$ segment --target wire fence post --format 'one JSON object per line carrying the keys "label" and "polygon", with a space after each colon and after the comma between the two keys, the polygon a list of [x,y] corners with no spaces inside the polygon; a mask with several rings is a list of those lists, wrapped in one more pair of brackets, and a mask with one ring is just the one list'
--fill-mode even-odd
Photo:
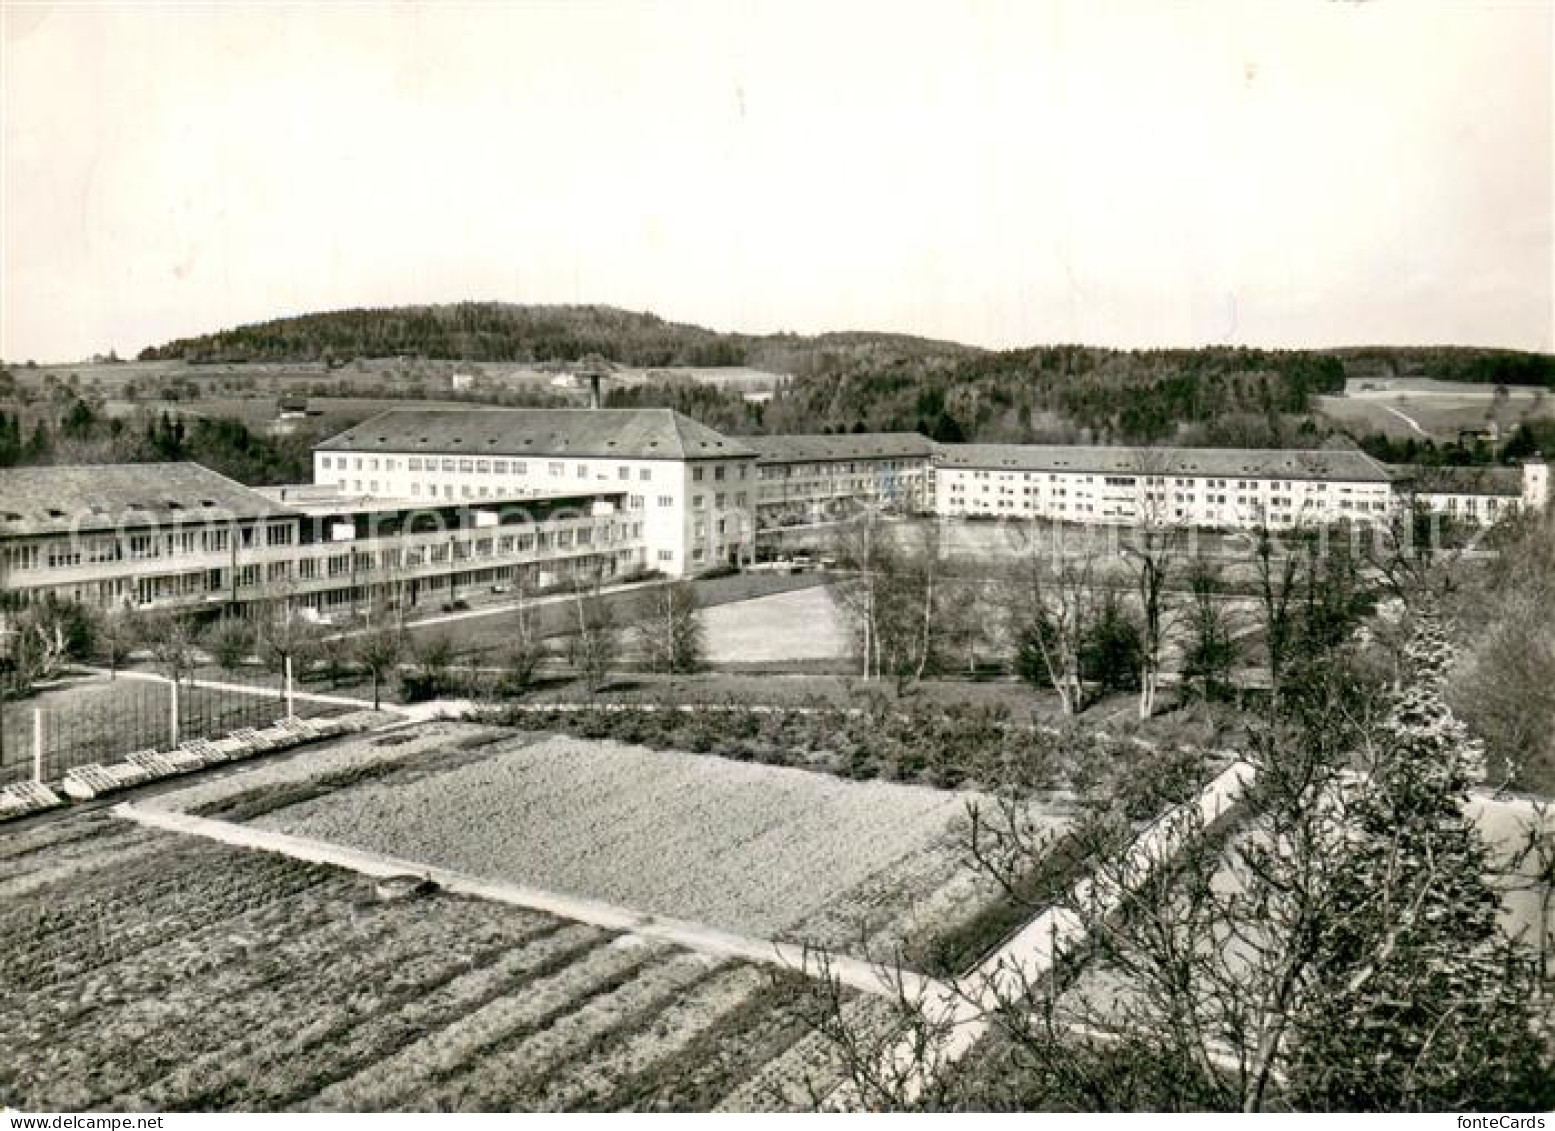
{"label": "wire fence post", "polygon": [[179,685],[176,675],[170,683],[170,744],[169,748],[176,748],[179,744],[180,733],[179,702]]}
{"label": "wire fence post", "polygon": [[41,708],[34,708],[33,713],[33,781],[40,784],[43,780],[42,768],[43,752],[43,713]]}

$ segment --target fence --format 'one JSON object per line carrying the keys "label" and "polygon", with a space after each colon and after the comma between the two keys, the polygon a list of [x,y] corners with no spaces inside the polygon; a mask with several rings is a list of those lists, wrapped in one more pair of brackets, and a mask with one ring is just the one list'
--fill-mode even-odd
{"label": "fence", "polygon": [[[89,763],[114,761],[139,750],[166,749],[191,739],[220,737],[245,727],[261,728],[280,720],[287,712],[279,679],[251,683],[251,689],[182,684],[177,690],[177,726],[174,730],[174,689],[167,683],[123,678],[112,681],[94,681],[47,689],[32,698],[4,703],[3,749],[0,753],[0,786],[38,776],[44,781],[56,781],[72,768]],[[295,702],[295,713],[305,717],[338,714],[346,708],[299,698]]]}

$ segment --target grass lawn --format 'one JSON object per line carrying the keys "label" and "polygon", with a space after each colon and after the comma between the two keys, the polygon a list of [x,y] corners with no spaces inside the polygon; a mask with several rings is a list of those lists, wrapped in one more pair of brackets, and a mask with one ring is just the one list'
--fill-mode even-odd
{"label": "grass lawn", "polygon": [[708,664],[756,664],[787,661],[847,659],[851,649],[848,629],[826,587],[813,587],[717,605],[702,612]]}
{"label": "grass lawn", "polygon": [[[828,576],[819,572],[794,575],[769,573],[743,573],[693,582],[700,607],[707,609],[764,596],[816,588],[827,583]],[[516,614],[510,607],[494,608],[488,613],[429,624],[411,625],[412,638],[445,635],[454,642],[460,655],[480,657],[499,652],[512,635],[511,627]],[[567,636],[574,630],[576,613],[571,598],[542,598],[529,609],[540,634],[547,637]],[[630,591],[605,595],[621,619],[629,619],[632,609],[647,597],[643,591]],[[418,610],[415,616],[435,617],[440,615],[434,605]]]}

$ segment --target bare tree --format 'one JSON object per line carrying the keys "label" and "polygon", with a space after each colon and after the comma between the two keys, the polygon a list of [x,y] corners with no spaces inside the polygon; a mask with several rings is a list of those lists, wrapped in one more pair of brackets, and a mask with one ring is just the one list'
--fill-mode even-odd
{"label": "bare tree", "polygon": [[573,594],[576,630],[570,640],[569,651],[570,660],[590,691],[597,692],[605,686],[610,670],[619,660],[621,630],[612,603],[603,596],[597,579],[592,586],[579,585]]}
{"label": "bare tree", "polygon": [[197,632],[191,620],[175,611],[148,617],[145,626],[145,641],[152,653],[154,660],[171,682],[178,682],[193,671],[196,655]]}
{"label": "bare tree", "polygon": [[381,702],[381,690],[383,679],[395,671],[406,651],[405,633],[397,615],[381,601],[370,612],[368,626],[353,638],[354,658],[368,674],[371,681],[373,710],[379,709]]}
{"label": "bare tree", "polygon": [[1041,540],[1034,533],[1024,556],[1007,585],[1007,606],[1011,620],[1011,634],[1017,649],[1017,664],[1023,675],[1034,682],[1047,682],[1057,691],[1064,714],[1075,715],[1086,706],[1083,651],[1095,617],[1097,598],[1094,551],[1088,542],[1071,549],[1061,528],[1056,528],[1051,553],[1045,551]]}
{"label": "bare tree", "polygon": [[300,680],[318,657],[322,630],[320,625],[302,615],[286,596],[278,596],[258,606],[256,634],[259,655],[270,669],[284,674],[289,665],[295,678]]}
{"label": "bare tree", "polygon": [[[1237,826],[1222,833],[1195,803],[1177,809],[1156,828],[1168,829],[1175,851],[1144,850],[1121,813],[1101,812],[1069,833],[1090,868],[1085,879],[1041,904],[1065,919],[1071,932],[1048,969],[1007,954],[953,981],[951,992],[967,1008],[923,1009],[896,1042],[867,1043],[835,1007],[819,1030],[838,1046],[855,1094],[872,1107],[988,1106],[990,1092],[940,1093],[933,1086],[960,1028],[985,1020],[1006,1076],[981,1082],[1029,1107],[1245,1110],[1538,1108],[1549,1100],[1550,1017],[1531,996],[1531,966],[1498,928],[1484,845],[1460,809],[1462,734],[1428,695],[1392,699],[1361,683],[1349,653],[1337,652],[1320,695],[1304,695],[1299,713],[1271,718],[1255,728]],[[1024,880],[1051,853],[1051,836],[1031,825],[1018,801],[970,813],[974,859],[1017,902],[1032,901]]]}
{"label": "bare tree", "polygon": [[144,628],[139,615],[132,606],[115,604],[104,610],[100,619],[98,634],[98,648],[100,656],[108,665],[111,679],[115,678],[118,671],[142,642],[144,635]]}
{"label": "bare tree", "polygon": [[520,591],[510,620],[506,622],[509,627],[506,644],[501,654],[502,673],[494,686],[498,694],[512,697],[521,696],[533,686],[538,669],[545,656],[545,646],[533,614]]}
{"label": "bare tree", "polygon": [[1221,580],[1213,565],[1201,556],[1196,555],[1188,564],[1184,578],[1186,590],[1178,615],[1185,628],[1186,637],[1183,646],[1182,677],[1185,684],[1198,687],[1203,703],[1207,704],[1225,693],[1236,656],[1236,647],[1223,601],[1223,588]]}
{"label": "bare tree", "polygon": [[226,615],[211,623],[202,634],[200,640],[201,646],[212,658],[223,672],[230,674],[237,671],[254,651],[256,644],[256,635],[252,624],[241,616]]}
{"label": "bare tree", "polygon": [[653,586],[642,597],[636,611],[635,628],[651,670],[663,673],[683,673],[697,670],[703,663],[704,637],[695,588],[689,581],[682,580]]}

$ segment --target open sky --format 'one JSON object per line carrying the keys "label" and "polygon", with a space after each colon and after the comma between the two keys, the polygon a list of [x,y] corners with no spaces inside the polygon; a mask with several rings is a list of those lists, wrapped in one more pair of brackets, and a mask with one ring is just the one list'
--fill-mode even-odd
{"label": "open sky", "polygon": [[1106,345],[1452,343],[1555,349],[1553,6],[1548,2],[1290,2],[704,3],[638,0],[482,5],[37,6],[3,0],[0,358],[68,360],[281,315],[348,306],[482,299],[608,303],[727,330],[891,329],[993,346],[1080,341]]}

